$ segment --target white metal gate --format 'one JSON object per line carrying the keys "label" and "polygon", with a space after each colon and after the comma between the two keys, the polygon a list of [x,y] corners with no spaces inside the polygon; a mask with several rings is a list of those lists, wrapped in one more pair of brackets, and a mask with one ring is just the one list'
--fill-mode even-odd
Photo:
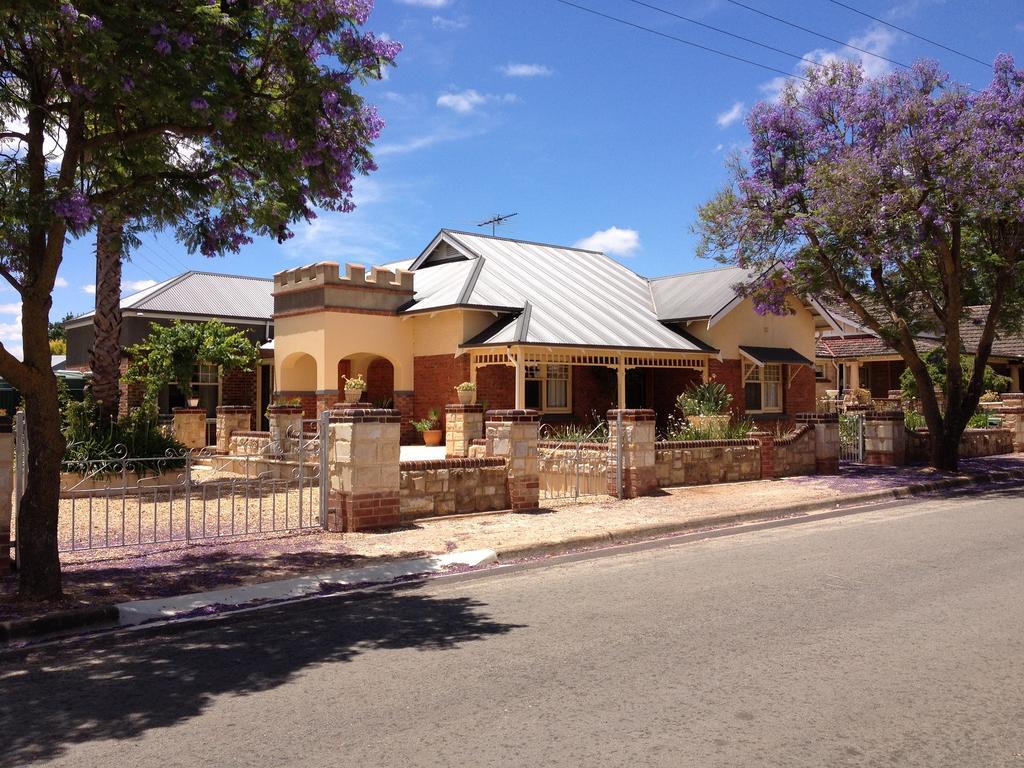
{"label": "white metal gate", "polygon": [[864,458],[864,413],[853,413],[841,413],[839,419],[839,431],[840,435],[839,456],[840,461],[860,463]]}
{"label": "white metal gate", "polygon": [[[62,463],[62,481],[58,527],[58,549],[63,552],[231,538],[235,539],[324,527],[326,517],[328,480],[327,457],[321,438],[329,428],[329,413],[309,422],[286,435],[287,447],[273,444],[256,455],[216,455],[212,450],[172,452],[158,457],[131,457],[123,447],[108,458],[69,460]],[[18,415],[16,437],[16,499],[20,499],[24,487],[26,444],[23,414]]]}
{"label": "white metal gate", "polygon": [[538,450],[538,478],[541,501],[579,501],[607,495],[621,475],[617,468],[620,461],[619,455],[611,453],[607,438],[607,424],[601,423],[588,432],[568,436],[558,433],[549,425],[542,425]]}

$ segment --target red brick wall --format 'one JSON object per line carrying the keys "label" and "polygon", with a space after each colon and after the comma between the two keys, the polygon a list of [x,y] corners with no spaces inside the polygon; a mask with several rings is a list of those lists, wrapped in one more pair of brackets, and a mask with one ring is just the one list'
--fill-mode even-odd
{"label": "red brick wall", "polygon": [[734,416],[738,417],[743,415],[745,411],[744,405],[745,401],[742,379],[742,365],[740,360],[731,360],[727,359],[722,361],[711,359],[709,363],[709,372],[710,380],[724,384],[727,390],[732,396],[731,410]]}
{"label": "red brick wall", "polygon": [[454,387],[460,383],[469,380],[469,354],[456,357],[450,354],[414,357],[414,419],[423,419],[433,408],[443,415],[445,404],[459,402]]}
{"label": "red brick wall", "polygon": [[790,423],[792,426],[794,415],[801,413],[813,413],[816,409],[814,370],[807,366],[787,366],[784,370],[785,381],[788,382],[791,375],[793,376],[792,385],[784,390],[784,409]]}
{"label": "red brick wall", "polygon": [[374,404],[378,404],[383,401],[388,400],[394,403],[395,394],[394,385],[394,369],[391,362],[383,358],[377,358],[369,364],[367,372],[367,389],[365,399]]}
{"label": "red brick wall", "polygon": [[582,424],[593,423],[592,414],[596,414],[598,419],[604,419],[608,410],[616,407],[617,395],[617,375],[614,369],[583,366],[574,366],[572,370],[572,400],[573,420]]}
{"label": "red brick wall", "polygon": [[649,369],[651,382],[648,407],[655,410],[658,433],[663,433],[667,427],[669,417],[675,413],[676,398],[692,386],[701,383],[703,374],[699,371],[688,369]]}
{"label": "red brick wall", "polygon": [[245,372],[239,371],[231,371],[224,374],[221,385],[221,405],[239,405],[256,406],[256,371]]}
{"label": "red brick wall", "polygon": [[511,409],[515,407],[515,375],[513,367],[501,365],[489,365],[477,369],[477,403],[485,406],[486,409]]}

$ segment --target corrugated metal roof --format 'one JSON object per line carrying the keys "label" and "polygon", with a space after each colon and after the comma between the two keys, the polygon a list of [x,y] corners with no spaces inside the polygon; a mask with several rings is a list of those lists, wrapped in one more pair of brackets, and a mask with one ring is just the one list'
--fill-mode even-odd
{"label": "corrugated metal roof", "polygon": [[[418,268],[416,272],[416,301],[407,311],[418,311],[452,305],[525,309],[529,301],[529,312],[520,314],[520,321],[497,328],[491,337],[474,339],[475,345],[517,343],[686,351],[707,351],[707,346],[660,323],[655,315],[647,281],[614,260],[598,252],[448,230],[441,231],[443,236],[473,255],[472,259]],[[459,301],[444,304],[458,295]]]}
{"label": "corrugated metal roof", "polygon": [[751,280],[757,273],[738,267],[726,267],[715,269],[650,279],[650,288],[658,319],[664,322],[670,321],[702,319],[713,317],[738,297],[733,286]]}
{"label": "corrugated metal roof", "polygon": [[[190,271],[169,279],[146,289],[121,298],[121,309],[131,311],[242,319],[269,320],[273,313],[273,279]],[[79,317],[92,317],[92,311]]]}

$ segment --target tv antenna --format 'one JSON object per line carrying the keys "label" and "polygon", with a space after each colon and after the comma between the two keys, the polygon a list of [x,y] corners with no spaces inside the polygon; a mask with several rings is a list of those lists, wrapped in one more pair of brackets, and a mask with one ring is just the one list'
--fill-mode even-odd
{"label": "tv antenna", "polygon": [[505,224],[510,219],[519,213],[511,213],[513,214],[500,215],[496,215],[489,219],[476,225],[479,227],[484,227],[490,225],[492,229],[492,236],[494,236],[496,231],[496,227]]}

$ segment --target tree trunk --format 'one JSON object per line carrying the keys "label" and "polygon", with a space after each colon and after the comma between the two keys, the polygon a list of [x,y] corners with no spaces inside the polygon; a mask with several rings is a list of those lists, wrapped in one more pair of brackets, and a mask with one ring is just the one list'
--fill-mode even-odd
{"label": "tree trunk", "polygon": [[94,336],[90,359],[92,377],[92,391],[99,407],[100,421],[105,425],[118,415],[120,391],[121,337],[122,317],[120,304],[124,226],[124,220],[117,214],[104,214],[98,221],[96,247],[96,293],[93,329]]}
{"label": "tree trunk", "polygon": [[60,563],[57,548],[57,535],[60,485],[59,472],[65,446],[57,403],[56,377],[51,372],[45,385],[24,394],[26,407],[26,422],[29,445],[27,483],[18,512],[17,529],[20,562],[19,581],[20,598],[32,600],[49,600],[58,598],[62,595]]}
{"label": "tree trunk", "polygon": [[959,451],[959,446],[962,430],[955,434],[944,427],[939,434],[929,433],[930,443],[930,465],[936,469],[948,472],[954,472],[958,471]]}
{"label": "tree trunk", "polygon": [[27,435],[29,440],[27,482],[19,507],[16,536],[20,554],[19,593],[23,599],[46,600],[59,598],[62,592],[60,564],[57,548],[57,534],[59,507],[60,467],[65,447],[57,398],[57,379],[51,368],[48,338],[48,315],[51,301],[49,293],[43,294],[27,291],[23,297],[23,336],[25,364],[30,374],[30,385],[24,388]]}

